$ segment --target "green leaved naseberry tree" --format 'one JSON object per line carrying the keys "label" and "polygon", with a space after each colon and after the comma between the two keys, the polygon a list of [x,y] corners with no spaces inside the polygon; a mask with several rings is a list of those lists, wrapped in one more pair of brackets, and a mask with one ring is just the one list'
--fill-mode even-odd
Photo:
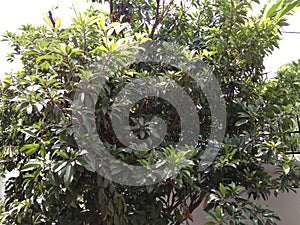
{"label": "green leaved naseberry tree", "polygon": [[[20,34],[6,32],[2,37],[13,49],[7,60],[20,59],[23,66],[21,70],[6,75],[0,87],[0,118],[1,168],[2,172],[15,170],[17,175],[8,179],[5,185],[5,197],[0,217],[1,223],[6,225],[23,224],[118,225],[179,224],[193,219],[192,213],[202,204],[212,221],[206,224],[275,224],[278,218],[272,211],[257,204],[252,199],[265,199],[282,191],[293,190],[298,184],[300,170],[298,161],[286,152],[297,146],[296,140],[289,133],[295,126],[295,117],[298,107],[298,65],[294,63],[291,67],[280,71],[277,81],[265,81],[263,59],[277,47],[282,27],[286,25],[286,17],[299,5],[299,1],[282,0],[269,3],[256,15],[251,15],[252,5],[259,1],[242,0],[207,0],[167,1],[161,0],[105,1],[109,6],[109,12],[103,12],[93,6],[83,13],[77,12],[70,27],[61,28],[61,19],[53,21],[45,15],[46,26],[22,25]],[[193,58],[201,59],[213,72],[221,86],[227,109],[227,119],[226,134],[218,155],[210,166],[200,171],[201,155],[207,143],[211,127],[210,108],[206,98],[192,80],[186,77],[179,67],[152,62],[130,64],[104,75],[105,82],[96,102],[95,115],[99,137],[104,143],[110,154],[130,165],[145,165],[171,156],[181,165],[177,175],[163,181],[147,186],[127,186],[116,183],[99,175],[84,156],[86,152],[81,150],[75,140],[72,122],[72,102],[80,81],[93,78],[103,60],[112,57],[118,62],[126,59],[137,50],[136,46],[149,40],[154,40],[172,43],[183,47],[183,52]],[[180,118],[172,105],[158,98],[146,97],[138,102],[132,110],[130,123],[136,136],[142,139],[150,135],[149,122],[153,115],[158,115],[166,121],[167,133],[161,146],[154,149],[147,148],[130,150],[119,141],[113,131],[110,116],[112,103],[120,90],[140,77],[168,77],[184,87],[194,103],[202,105],[198,112],[200,129],[198,147],[189,146],[190,158],[186,158],[174,148],[180,136]],[[266,165],[273,165],[279,174],[274,177],[265,170]],[[87,94],[82,96],[82,101],[94,103],[92,97]],[[120,173],[117,168],[110,168],[114,174]],[[293,92],[288,85],[293,85]]]}

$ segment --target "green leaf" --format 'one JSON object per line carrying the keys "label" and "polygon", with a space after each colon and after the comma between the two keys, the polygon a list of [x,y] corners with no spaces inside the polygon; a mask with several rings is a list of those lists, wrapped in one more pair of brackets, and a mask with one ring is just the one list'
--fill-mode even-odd
{"label": "green leaf", "polygon": [[153,191],[155,187],[154,185],[147,185],[146,188],[147,192],[149,193],[153,192]]}
{"label": "green leaf", "polygon": [[219,185],[219,189],[223,197],[226,196],[227,190],[227,189],[221,182]]}
{"label": "green leaf", "polygon": [[93,167],[91,163],[87,162],[85,159],[80,157],[81,158],[77,158],[76,160],[76,164],[83,166],[85,169],[91,172],[95,172],[95,168]]}
{"label": "green leaf", "polygon": [[91,26],[99,21],[99,18],[94,16],[92,17],[90,17],[87,22],[87,25],[90,26]]}
{"label": "green leaf", "polygon": [[70,158],[68,154],[66,152],[58,151],[57,154],[58,154],[63,157],[63,158],[68,159]]}
{"label": "green leaf", "polygon": [[65,185],[68,187],[71,183],[73,180],[74,175],[74,171],[72,165],[70,164],[68,164],[65,169],[64,180]]}
{"label": "green leaf", "polygon": [[294,10],[298,7],[299,7],[300,3],[300,0],[298,0],[294,2],[289,4],[278,13],[274,19],[276,20],[274,21],[277,21],[287,14]]}
{"label": "green leaf", "polygon": [[45,21],[50,28],[54,29],[54,27],[49,17],[45,14],[42,15],[44,21]]}
{"label": "green leaf", "polygon": [[56,181],[55,176],[50,170],[48,174],[48,175],[50,183],[55,186],[59,186],[58,185]]}
{"label": "green leaf", "polygon": [[101,14],[100,17],[98,24],[98,25],[101,31],[102,30],[103,30],[105,26],[106,20],[106,16],[103,14]]}
{"label": "green leaf", "polygon": [[67,164],[69,162],[65,161],[59,161],[53,168],[53,172],[57,173],[58,172],[62,170]]}
{"label": "green leaf", "polygon": [[146,134],[144,130],[141,130],[139,133],[140,138],[143,139],[144,138]]}
{"label": "green leaf", "polygon": [[112,202],[110,201],[109,200],[108,207],[108,214],[111,216],[115,215],[114,214],[114,207]]}
{"label": "green leaf", "polygon": [[78,12],[77,15],[78,19],[77,17],[78,21],[78,23],[82,25],[83,24],[83,20],[81,12]]}
{"label": "green leaf", "polygon": [[271,17],[272,15],[275,11],[275,10],[280,9],[283,3],[283,0],[279,1],[278,1],[274,4],[267,10],[265,12],[264,18]]}
{"label": "green leaf", "polygon": [[36,134],[30,130],[29,129],[25,129],[20,131],[25,134],[27,135],[25,136],[32,137],[36,137]]}
{"label": "green leaf", "polygon": [[35,106],[37,109],[40,114],[43,108],[43,105],[42,104],[37,102],[35,105]]}
{"label": "green leaf", "polygon": [[52,55],[50,55],[46,54],[48,55],[43,55],[38,57],[36,60],[37,63],[43,60],[49,60],[47,59],[53,60],[57,60],[58,58],[59,57]]}
{"label": "green leaf", "polygon": [[222,215],[221,214],[221,207],[219,206],[217,206],[215,210],[215,214],[217,219],[218,219],[219,222],[220,220]]}
{"label": "green leaf", "polygon": [[285,163],[282,165],[282,166],[284,173],[287,174],[290,172],[290,168],[289,164]]}
{"label": "green leaf", "polygon": [[211,222],[207,222],[203,225],[215,225],[217,223],[213,222],[209,221]]}
{"label": "green leaf", "polygon": [[243,125],[247,123],[248,123],[249,120],[247,119],[242,119],[238,121],[235,123],[235,127],[236,126],[238,127]]}
{"label": "green leaf", "polygon": [[20,150],[21,153],[25,153],[27,155],[31,155],[35,153],[38,149],[40,145],[38,144],[27,144],[23,146]]}
{"label": "green leaf", "polygon": [[30,104],[28,104],[26,108],[27,114],[31,114],[33,110],[33,106]]}
{"label": "green leaf", "polygon": [[55,22],[55,30],[58,31],[59,27],[60,29],[62,19],[61,18],[57,18]]}
{"label": "green leaf", "polygon": [[46,154],[46,150],[45,145],[41,145],[41,149],[40,154],[42,158],[45,158]]}
{"label": "green leaf", "polygon": [[25,164],[22,168],[22,172],[29,171],[40,167],[41,165],[42,164],[38,161],[34,162],[30,161],[29,162]]}

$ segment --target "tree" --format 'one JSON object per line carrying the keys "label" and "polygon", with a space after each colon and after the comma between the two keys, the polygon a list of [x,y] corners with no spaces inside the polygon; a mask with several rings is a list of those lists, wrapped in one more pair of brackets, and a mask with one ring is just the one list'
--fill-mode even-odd
{"label": "tree", "polygon": [[[104,13],[92,7],[84,13],[77,12],[70,28],[60,28],[61,18],[54,23],[45,15],[46,26],[22,25],[20,36],[7,31],[2,37],[14,48],[7,60],[21,59],[23,70],[6,75],[0,90],[0,132],[2,171],[17,169],[18,176],[10,178],[6,184],[6,195],[1,217],[2,224],[72,224],[179,224],[193,219],[192,212],[202,203],[213,222],[207,224],[250,224],[276,224],[277,216],[270,210],[254,203],[251,199],[266,198],[283,190],[292,190],[298,186],[299,164],[294,157],[285,154],[293,140],[287,134],[294,125],[291,111],[298,98],[289,91],[290,99],[280,93],[289,89],[280,82],[292,76],[279,76],[278,82],[265,82],[263,60],[278,44],[281,28],[286,25],[286,17],[299,5],[299,1],[279,1],[265,6],[257,16],[249,16],[252,1],[223,0],[209,1],[137,1],[108,1],[111,13]],[[137,102],[131,111],[130,124],[137,137],[144,139],[155,131],[149,122],[155,114],[166,120],[167,133],[161,146],[151,149],[139,146],[128,148],[115,136],[110,116],[112,103],[119,92],[138,78],[153,79],[172,79],[185,88],[193,102],[201,106],[198,113],[200,130],[197,146],[188,146],[182,152],[174,149],[180,137],[180,119],[173,105],[157,97],[146,97]],[[122,185],[100,175],[86,157],[86,152],[81,149],[76,141],[72,122],[72,103],[78,96],[76,92],[82,81],[94,79],[100,63],[111,62],[101,81],[101,87],[95,86],[100,93],[96,100],[89,91],[78,98],[86,105],[96,104],[95,113],[98,134],[109,153],[129,165],[142,165],[146,167],[167,158],[173,158],[179,168],[177,174],[165,180],[145,186]],[[207,97],[185,73],[181,66],[153,62],[125,63],[150,39],[176,44],[184,59],[201,60],[213,71],[220,84],[227,107],[227,119],[226,134],[219,153],[214,162],[203,170],[198,170],[203,163],[201,157],[208,141],[212,120]],[[279,177],[273,177],[267,173],[264,166],[270,164],[278,169]],[[112,173],[120,174],[119,167],[109,167]],[[88,134],[89,126],[81,126]],[[171,83],[165,82],[165,89]]]}

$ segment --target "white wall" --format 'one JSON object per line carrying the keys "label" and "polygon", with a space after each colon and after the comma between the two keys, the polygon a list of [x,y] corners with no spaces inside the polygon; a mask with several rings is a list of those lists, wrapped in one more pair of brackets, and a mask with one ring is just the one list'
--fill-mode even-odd
{"label": "white wall", "polygon": [[[300,188],[298,189],[297,190],[298,194],[293,193],[295,192],[283,193],[279,194],[277,198],[273,197],[275,196],[270,197],[267,201],[259,201],[257,202],[261,204],[267,206],[277,214],[281,219],[281,221],[277,223],[279,224],[277,225],[299,225],[300,223]],[[194,223],[190,223],[190,225],[203,225],[205,222],[210,221],[205,219],[205,214],[203,211],[203,206],[201,205],[194,211],[193,215],[194,219]],[[276,176],[274,172],[275,168],[269,165],[268,165],[266,166],[265,167],[266,171],[273,175],[274,177]]]}
{"label": "white wall", "polygon": [[[284,193],[280,194],[277,198],[273,197],[271,197],[268,201],[264,202],[262,201],[258,202],[266,206],[270,206],[268,207],[277,213],[276,214],[281,218],[281,221],[277,224],[280,225],[299,225],[300,223],[300,194],[296,194],[292,192],[288,193]],[[205,222],[210,221],[205,219],[205,214],[202,209],[203,209],[203,206],[201,205],[194,211],[193,215],[194,219],[194,223],[190,223],[190,225],[203,225]],[[300,193],[300,189],[298,189],[298,193]]]}
{"label": "white wall", "polygon": [[4,198],[3,197],[4,191],[4,186],[3,179],[5,178],[0,177],[0,199]]}

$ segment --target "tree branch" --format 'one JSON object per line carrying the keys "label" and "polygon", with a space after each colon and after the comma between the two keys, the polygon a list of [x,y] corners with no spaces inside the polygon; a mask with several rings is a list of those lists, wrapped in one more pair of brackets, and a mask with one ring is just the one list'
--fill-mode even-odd
{"label": "tree branch", "polygon": [[114,13],[113,0],[111,0],[109,1],[110,9],[110,16],[111,22],[114,22]]}
{"label": "tree branch", "polygon": [[53,26],[54,28],[55,26],[55,19],[54,19],[51,11],[48,11],[48,16]]}
{"label": "tree branch", "polygon": [[166,15],[169,9],[174,2],[174,0],[171,0],[169,4],[165,7],[164,2],[163,0],[163,6],[162,4],[163,9],[161,15],[159,14],[160,4],[160,0],[156,0],[157,4],[156,9],[155,21],[153,25],[152,29],[148,37],[151,38],[153,38],[155,31]]}
{"label": "tree branch", "polygon": [[124,4],[121,10],[119,11],[117,16],[116,19],[120,19],[120,18],[125,11],[129,4],[130,0],[127,0]]}
{"label": "tree branch", "polygon": [[159,20],[160,20],[159,10],[160,6],[160,0],[156,0],[157,3],[156,8],[155,21],[152,28],[150,35],[149,33],[149,38],[153,38],[155,31],[157,27],[160,22]]}

